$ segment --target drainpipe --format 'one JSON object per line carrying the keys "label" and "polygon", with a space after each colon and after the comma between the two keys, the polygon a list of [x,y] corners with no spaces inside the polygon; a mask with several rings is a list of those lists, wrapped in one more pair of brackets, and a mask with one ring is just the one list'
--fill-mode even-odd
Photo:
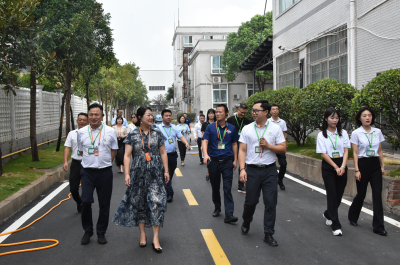
{"label": "drainpipe", "polygon": [[356,19],[356,15],[355,0],[350,0],[350,84],[356,87],[356,68],[355,70],[356,64],[355,62],[356,58],[355,33]]}

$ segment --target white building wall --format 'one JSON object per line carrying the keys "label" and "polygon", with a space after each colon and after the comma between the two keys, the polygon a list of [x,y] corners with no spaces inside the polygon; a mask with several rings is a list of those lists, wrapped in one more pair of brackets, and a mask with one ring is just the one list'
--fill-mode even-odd
{"label": "white building wall", "polygon": [[[139,70],[139,74],[141,79],[144,83],[148,92],[148,96],[149,100],[153,100],[156,96],[161,95],[159,94],[164,95],[167,93],[168,89],[174,82],[174,74],[173,70]],[[165,86],[165,90],[149,90],[150,85],[151,86]]]}

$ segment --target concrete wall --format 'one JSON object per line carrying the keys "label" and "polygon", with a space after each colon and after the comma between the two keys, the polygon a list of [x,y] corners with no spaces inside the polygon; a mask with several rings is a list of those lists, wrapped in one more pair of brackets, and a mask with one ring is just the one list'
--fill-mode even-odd
{"label": "concrete wall", "polygon": [[[167,93],[168,89],[173,83],[173,70],[139,70],[140,79],[143,81],[146,87],[148,95],[149,100],[152,100],[159,95],[164,95]],[[149,90],[149,86],[165,86],[165,90]]]}
{"label": "concrete wall", "polygon": [[[288,171],[312,181],[320,184],[324,184],[322,177],[321,167],[322,165],[322,160],[303,156],[291,153],[286,153],[287,161],[287,169]],[[383,179],[382,194],[383,208],[387,211],[393,211],[395,206],[400,205],[400,179],[396,179],[391,177],[384,176]],[[347,185],[345,191],[345,195],[354,197],[357,193],[357,189],[356,184],[354,168],[348,168],[348,180]],[[367,194],[365,200],[365,201],[372,204],[372,192],[370,186],[368,186]]]}

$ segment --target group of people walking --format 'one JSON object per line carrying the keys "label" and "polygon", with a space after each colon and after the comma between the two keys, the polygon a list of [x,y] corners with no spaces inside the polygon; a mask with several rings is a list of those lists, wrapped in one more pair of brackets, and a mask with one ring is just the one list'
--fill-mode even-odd
{"label": "group of people walking", "polygon": [[[72,148],[72,159],[70,175],[70,190],[82,219],[82,225],[85,232],[81,240],[82,245],[88,244],[94,233],[92,214],[93,193],[96,188],[100,210],[96,228],[99,244],[108,243],[105,234],[109,223],[110,205],[113,183],[112,162],[116,159],[119,172],[124,173],[127,189],[112,220],[117,225],[129,227],[136,226],[140,231],[139,247],[145,247],[147,243],[145,228],[153,228],[152,246],[155,252],[162,253],[159,237],[160,228],[163,224],[167,203],[173,201],[174,191],[172,185],[173,176],[177,165],[177,144],[179,149],[182,167],[184,164],[186,150],[190,150],[190,138],[191,128],[187,116],[179,117],[177,126],[172,124],[172,112],[166,109],[161,112],[163,122],[156,127],[151,108],[141,107],[131,116],[132,122],[129,126],[123,116],[122,110],[118,110],[118,116],[112,120],[112,128],[103,123],[103,107],[96,102],[88,107],[88,113],[79,113],[77,121],[78,129],[69,133],[65,143],[64,170],[68,172],[68,156]],[[194,139],[198,145],[200,165],[207,164],[206,180],[211,182],[213,208],[212,217],[218,217],[222,211],[222,204],[220,191],[221,181],[223,187],[225,223],[233,223],[239,220],[234,214],[234,202],[232,194],[233,173],[238,167],[238,192],[246,193],[243,209],[241,231],[243,235],[248,234],[255,210],[262,190],[264,206],[264,242],[274,247],[279,243],[274,239],[278,185],[282,191],[286,189],[283,182],[287,164],[285,154],[287,149],[286,122],[279,118],[279,106],[275,104],[271,105],[264,99],[255,102],[251,111],[253,122],[245,117],[249,107],[241,103],[236,115],[229,117],[228,107],[223,104],[217,105],[216,109],[208,109],[206,116],[201,112],[193,129]],[[372,186],[374,215],[373,220],[373,232],[382,235],[387,235],[384,226],[382,200],[382,177],[385,173],[381,143],[385,140],[380,130],[373,127],[375,115],[370,108],[364,107],[356,114],[356,121],[359,128],[353,132],[350,140],[347,132],[341,128],[339,112],[333,108],[327,109],[322,122],[322,129],[317,138],[317,153],[322,153],[322,176],[325,184],[327,196],[327,209],[323,214],[326,224],[331,227],[334,235],[339,236],[343,234],[338,216],[338,210],[347,182],[347,172],[348,150],[352,143],[358,192],[349,210],[348,218],[351,225],[357,226],[368,183]],[[276,165],[276,159],[280,165],[279,174]],[[79,196],[79,183],[82,187],[82,194]]]}

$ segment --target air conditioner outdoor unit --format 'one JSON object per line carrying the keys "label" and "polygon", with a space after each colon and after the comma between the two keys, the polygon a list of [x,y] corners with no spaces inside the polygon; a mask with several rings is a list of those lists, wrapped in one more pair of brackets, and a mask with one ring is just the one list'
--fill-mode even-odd
{"label": "air conditioner outdoor unit", "polygon": [[234,94],[233,97],[234,100],[239,100],[240,98],[240,94]]}
{"label": "air conditioner outdoor unit", "polygon": [[221,83],[221,77],[213,77],[213,83]]}

